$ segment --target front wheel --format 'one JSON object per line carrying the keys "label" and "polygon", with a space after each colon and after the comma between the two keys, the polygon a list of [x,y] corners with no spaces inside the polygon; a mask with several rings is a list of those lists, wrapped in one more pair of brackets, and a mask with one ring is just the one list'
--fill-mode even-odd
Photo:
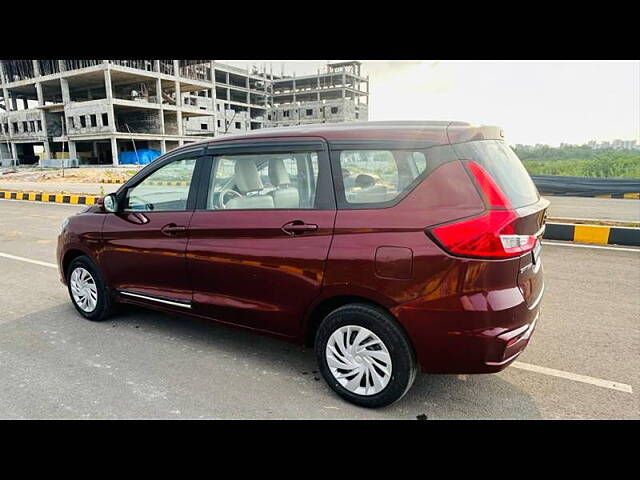
{"label": "front wheel", "polygon": [[382,309],[366,304],[350,304],[339,308],[329,314],[322,322],[316,335],[315,350],[321,373],[332,389],[345,399],[360,406],[375,408],[388,405],[402,398],[412,385],[417,372],[415,357],[412,347],[404,332],[392,317]]}
{"label": "front wheel", "polygon": [[74,259],[69,266],[67,270],[67,281],[69,293],[72,302],[77,311],[86,318],[93,321],[100,321],[105,319],[112,313],[113,303],[111,295],[104,282],[97,268],[87,256],[81,256]]}

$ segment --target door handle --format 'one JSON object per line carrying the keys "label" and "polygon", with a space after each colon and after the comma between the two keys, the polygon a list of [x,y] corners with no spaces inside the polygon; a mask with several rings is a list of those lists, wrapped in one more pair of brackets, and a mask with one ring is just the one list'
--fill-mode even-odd
{"label": "door handle", "polygon": [[318,225],[314,224],[307,224],[301,221],[297,220],[298,221],[293,221],[286,224],[282,227],[282,230],[289,235],[298,235],[306,232],[313,231],[318,231]]}
{"label": "door handle", "polygon": [[187,226],[177,225],[173,223],[168,224],[161,228],[162,233],[168,236],[172,236],[176,234],[181,232],[185,232],[187,230]]}

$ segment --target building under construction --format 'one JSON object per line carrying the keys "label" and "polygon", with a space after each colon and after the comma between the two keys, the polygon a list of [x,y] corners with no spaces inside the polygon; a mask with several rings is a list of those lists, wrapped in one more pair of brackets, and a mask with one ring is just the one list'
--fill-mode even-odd
{"label": "building under construction", "polygon": [[117,165],[123,153],[151,150],[160,154],[182,145],[213,136],[238,133],[262,128],[314,123],[367,120],[369,80],[361,75],[359,62],[345,62],[330,64],[317,74],[303,77],[275,75],[265,67],[242,69],[210,60],[0,60],[0,160],[5,164],[24,164],[57,165],[63,159],[83,165]]}

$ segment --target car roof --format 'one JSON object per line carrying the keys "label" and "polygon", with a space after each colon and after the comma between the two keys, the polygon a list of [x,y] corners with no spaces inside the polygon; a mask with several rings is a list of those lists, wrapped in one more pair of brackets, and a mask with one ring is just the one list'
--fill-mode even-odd
{"label": "car roof", "polygon": [[264,128],[241,134],[229,135],[223,135],[183,147],[204,147],[218,145],[228,142],[235,143],[245,141],[303,137],[321,137],[331,144],[333,142],[364,141],[368,140],[385,141],[411,141],[439,145],[473,140],[496,139],[503,139],[501,127],[479,125],[457,121],[367,121],[360,122],[324,123],[275,128]]}

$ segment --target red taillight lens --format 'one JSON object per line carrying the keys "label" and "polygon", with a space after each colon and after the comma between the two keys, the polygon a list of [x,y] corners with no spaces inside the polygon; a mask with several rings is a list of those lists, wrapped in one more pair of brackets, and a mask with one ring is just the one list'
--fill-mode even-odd
{"label": "red taillight lens", "polygon": [[508,199],[499,187],[482,167],[476,163],[468,162],[469,167],[491,207],[496,207],[500,209],[491,209],[482,216],[434,228],[430,231],[437,241],[447,250],[456,255],[472,257],[495,258],[506,258],[518,256],[534,248],[536,241],[536,237],[531,235],[519,235],[515,233],[514,223],[518,218]]}
{"label": "red taillight lens", "polygon": [[480,165],[474,162],[468,162],[468,166],[491,207],[506,208],[511,208],[511,204],[509,200],[485,169]]}

